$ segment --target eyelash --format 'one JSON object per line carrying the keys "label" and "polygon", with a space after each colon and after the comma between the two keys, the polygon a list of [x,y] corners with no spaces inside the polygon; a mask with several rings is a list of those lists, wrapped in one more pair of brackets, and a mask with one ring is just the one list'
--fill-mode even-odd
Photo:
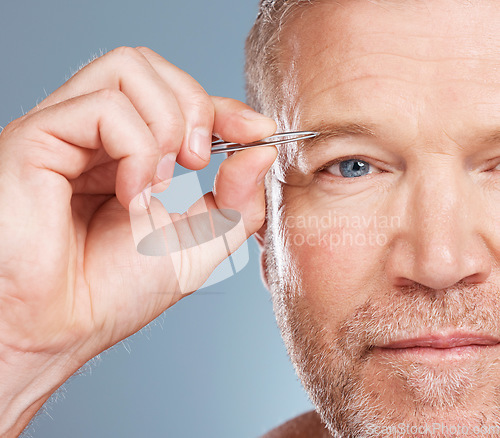
{"label": "eyelash", "polygon": [[[359,160],[367,163],[371,166],[375,167],[379,172],[375,173],[383,173],[388,172],[381,167],[374,164],[372,159],[363,156],[357,155],[352,155],[350,156],[344,156],[333,160],[321,166],[313,172],[314,175],[318,174],[328,174],[328,177],[336,178],[344,180],[356,180],[362,177],[344,177],[336,175],[325,171],[329,167],[338,164],[344,161],[353,160]],[[488,166],[486,171],[493,172],[500,172],[500,168],[496,168],[500,166],[500,158],[494,160],[495,163],[492,167]],[[368,176],[371,174],[363,175],[364,177]]]}
{"label": "eyelash", "polygon": [[[382,172],[384,171],[375,165],[368,159],[361,156],[354,155],[348,156],[338,158],[327,163],[319,167],[314,173],[317,174],[322,173],[326,169],[331,166],[338,164],[344,161],[353,160],[357,160],[369,163],[369,165],[378,168]],[[357,179],[361,177],[351,178],[343,177],[339,177],[328,172],[324,172],[329,174],[330,176],[345,179]]]}

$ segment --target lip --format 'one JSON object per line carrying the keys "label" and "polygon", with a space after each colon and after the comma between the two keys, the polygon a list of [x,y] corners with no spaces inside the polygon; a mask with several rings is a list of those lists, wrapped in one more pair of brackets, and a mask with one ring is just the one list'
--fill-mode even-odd
{"label": "lip", "polygon": [[492,360],[500,355],[500,339],[487,334],[480,334],[471,332],[467,333],[463,332],[453,332],[448,334],[428,334],[410,338],[398,339],[382,345],[373,346],[372,353],[381,358],[386,358],[416,361],[434,366],[434,365],[453,364],[468,360],[476,360],[480,357],[490,357]]}
{"label": "lip", "polygon": [[467,346],[488,346],[495,345],[500,343],[500,339],[490,335],[486,334],[455,332],[447,335],[443,334],[429,334],[417,337],[396,340],[383,345],[379,345],[380,348],[393,349],[402,349],[420,347],[424,347],[436,349],[448,349]]}

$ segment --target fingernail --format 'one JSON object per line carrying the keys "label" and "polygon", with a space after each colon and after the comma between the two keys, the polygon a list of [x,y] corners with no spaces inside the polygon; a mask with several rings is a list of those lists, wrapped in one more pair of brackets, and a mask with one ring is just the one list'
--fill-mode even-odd
{"label": "fingernail", "polygon": [[146,187],[141,193],[139,197],[139,205],[145,209],[148,209],[150,204],[151,196],[151,183],[149,183]]}
{"label": "fingernail", "polygon": [[156,173],[157,177],[161,180],[164,181],[172,178],[174,170],[176,159],[176,154],[173,152],[166,154],[159,162],[157,166]]}
{"label": "fingernail", "polygon": [[258,176],[256,180],[257,184],[260,185],[264,180],[266,175],[269,170],[268,168],[267,168],[262,171],[261,172]]}
{"label": "fingernail", "polygon": [[262,114],[252,110],[246,109],[241,112],[240,115],[244,118],[251,121],[260,120],[265,120],[270,118]]}
{"label": "fingernail", "polygon": [[210,148],[212,136],[206,129],[198,127],[193,129],[191,133],[189,143],[189,147],[191,152],[196,155],[204,161],[208,161],[210,158]]}

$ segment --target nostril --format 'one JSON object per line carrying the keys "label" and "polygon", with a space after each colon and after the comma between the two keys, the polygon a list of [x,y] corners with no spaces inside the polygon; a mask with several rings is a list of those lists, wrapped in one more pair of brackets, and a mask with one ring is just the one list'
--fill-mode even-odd
{"label": "nostril", "polygon": [[481,272],[478,272],[474,274],[468,276],[463,279],[464,282],[470,284],[476,284],[484,282],[489,277],[490,271],[487,272],[485,271]]}
{"label": "nostril", "polygon": [[415,283],[414,281],[404,277],[397,277],[393,282],[396,287],[404,287],[413,285]]}

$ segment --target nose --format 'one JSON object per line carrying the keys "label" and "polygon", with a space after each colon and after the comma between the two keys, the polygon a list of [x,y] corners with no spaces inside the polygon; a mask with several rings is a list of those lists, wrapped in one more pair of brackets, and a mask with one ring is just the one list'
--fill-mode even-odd
{"label": "nose", "polygon": [[491,273],[492,257],[484,240],[486,214],[481,190],[459,171],[443,171],[442,166],[439,171],[429,171],[413,179],[409,178],[404,189],[406,202],[399,204],[400,229],[392,238],[386,266],[386,272],[392,284],[396,286],[404,286],[418,283],[431,289],[444,289],[452,286],[458,282],[473,283],[484,282]]}

